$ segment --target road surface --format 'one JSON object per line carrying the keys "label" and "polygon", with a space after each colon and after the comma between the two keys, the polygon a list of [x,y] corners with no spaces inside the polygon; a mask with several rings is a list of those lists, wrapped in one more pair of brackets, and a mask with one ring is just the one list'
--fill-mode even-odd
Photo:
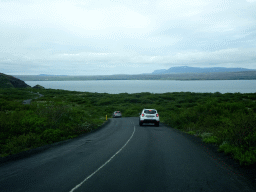
{"label": "road surface", "polygon": [[132,192],[180,191],[193,192],[205,191],[214,192],[228,192],[255,191],[251,185],[247,182],[243,176],[236,174],[232,168],[226,166],[221,162],[202,145],[197,144],[176,130],[165,126],[161,124],[157,127],[150,125],[138,126],[139,121],[137,116],[132,118],[126,118],[110,119],[110,123],[99,130],[95,132],[73,140],[62,145],[56,146],[33,156],[1,165],[0,170],[0,192],[69,192],[73,191],[78,192],[97,192],[110,191],[123,192],[127,191]]}
{"label": "road surface", "polygon": [[[24,100],[23,103],[24,104],[31,104],[32,99],[26,99],[28,100]],[[38,92],[33,94],[37,94],[39,96],[35,98],[33,99],[37,99],[44,96],[45,95],[43,95]]]}

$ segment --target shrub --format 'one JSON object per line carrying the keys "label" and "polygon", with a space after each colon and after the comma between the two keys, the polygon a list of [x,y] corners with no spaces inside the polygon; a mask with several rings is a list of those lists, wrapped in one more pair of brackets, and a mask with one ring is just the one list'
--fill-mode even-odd
{"label": "shrub", "polygon": [[56,142],[61,140],[62,136],[62,131],[58,129],[48,129],[43,132],[41,137],[43,141],[45,141],[47,143],[51,143]]}
{"label": "shrub", "polygon": [[194,131],[188,131],[187,133],[191,135],[195,135],[197,133]]}
{"label": "shrub", "polygon": [[223,142],[219,147],[219,151],[222,151],[226,153],[227,154],[232,154],[233,158],[239,161],[241,165],[251,165],[256,163],[256,147],[252,147],[246,150],[245,151],[242,147],[234,146],[231,145],[226,142]]}
{"label": "shrub", "polygon": [[217,143],[218,142],[218,138],[215,136],[211,136],[206,138],[205,139],[204,137],[203,142],[208,143]]}
{"label": "shrub", "polygon": [[244,151],[243,148],[235,147],[233,152],[234,154],[234,158],[238,160],[239,160],[240,164],[243,165],[250,165],[256,163],[256,148],[249,148],[248,150]]}
{"label": "shrub", "polygon": [[27,133],[29,134],[24,134],[17,136],[15,136],[7,140],[7,142],[1,146],[1,152],[0,150],[1,156],[6,156],[10,154],[15,154],[19,152],[23,151],[40,146],[45,142],[41,140],[40,136],[34,133]]}

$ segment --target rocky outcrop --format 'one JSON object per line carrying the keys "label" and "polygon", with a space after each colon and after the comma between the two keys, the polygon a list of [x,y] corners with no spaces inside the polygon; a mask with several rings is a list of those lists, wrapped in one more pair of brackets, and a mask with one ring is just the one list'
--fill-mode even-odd
{"label": "rocky outcrop", "polygon": [[23,81],[12,76],[1,73],[0,74],[0,88],[26,88],[31,86],[28,85]]}
{"label": "rocky outcrop", "polygon": [[38,85],[36,85],[32,88],[39,89],[46,89],[42,86],[37,84]]}

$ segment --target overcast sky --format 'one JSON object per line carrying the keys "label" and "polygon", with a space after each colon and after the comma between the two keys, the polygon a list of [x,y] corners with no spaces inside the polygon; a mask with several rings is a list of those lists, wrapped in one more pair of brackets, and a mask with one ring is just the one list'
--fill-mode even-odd
{"label": "overcast sky", "polygon": [[45,74],[68,75],[98,75],[150,73],[158,69],[166,69],[177,66],[214,67],[238,67],[256,69],[256,0],[144,0],[62,0],[0,0],[0,72],[12,75],[24,74],[29,75]]}

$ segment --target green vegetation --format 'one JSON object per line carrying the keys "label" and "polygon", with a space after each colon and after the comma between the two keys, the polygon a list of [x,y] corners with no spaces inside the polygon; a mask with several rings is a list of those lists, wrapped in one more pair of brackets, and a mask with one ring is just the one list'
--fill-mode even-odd
{"label": "green vegetation", "polygon": [[23,81],[12,76],[1,73],[0,74],[0,88],[22,88],[31,87],[28,85]]}
{"label": "green vegetation", "polygon": [[[256,164],[256,93],[250,93],[246,94],[236,93],[233,94],[229,93],[224,94],[218,93],[200,93],[182,92],[158,94],[146,93],[138,93],[132,94],[124,93],[118,94],[96,93],[68,91],[62,90],[25,88],[27,89],[0,89],[0,150],[1,157],[47,144],[75,137],[81,134],[89,132],[97,128],[105,122],[105,116],[111,117],[112,112],[119,109],[122,113],[123,117],[129,117],[138,116],[138,113],[144,108],[156,108],[160,115],[160,120],[171,127],[176,128],[193,135],[200,136],[205,143],[213,143],[219,146],[219,150],[232,155],[235,159],[239,160],[242,165]],[[22,105],[23,100],[37,97],[37,95],[30,92],[39,92],[45,96],[33,100],[30,105]]]}

